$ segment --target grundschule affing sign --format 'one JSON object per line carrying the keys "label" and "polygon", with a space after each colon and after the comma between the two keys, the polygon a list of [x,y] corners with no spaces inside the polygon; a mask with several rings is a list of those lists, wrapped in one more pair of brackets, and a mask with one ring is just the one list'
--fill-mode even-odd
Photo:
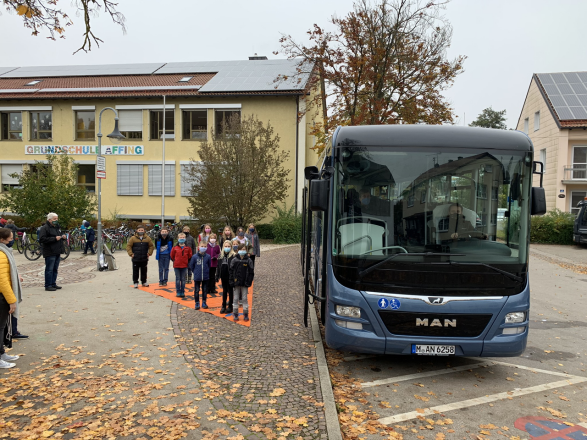
{"label": "grundschule affing sign", "polygon": [[[97,146],[93,145],[25,145],[25,153],[29,155],[65,154],[76,155],[97,155]],[[144,146],[140,145],[102,145],[102,155],[144,155]]]}

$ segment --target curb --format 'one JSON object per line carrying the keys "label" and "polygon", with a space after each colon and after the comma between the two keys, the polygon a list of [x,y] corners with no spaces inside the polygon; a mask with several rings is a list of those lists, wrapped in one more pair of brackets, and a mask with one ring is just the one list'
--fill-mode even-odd
{"label": "curb", "polygon": [[315,345],[320,384],[324,405],[327,434],[329,440],[342,440],[342,437],[335,402],[332,386],[330,379],[330,375],[322,341],[316,310],[313,304],[310,308],[310,315],[313,338]]}
{"label": "curb", "polygon": [[570,259],[569,259],[549,253],[530,248],[530,255],[549,262],[556,263],[562,265],[567,265],[573,267],[582,268],[586,268],[586,264],[576,262]]}

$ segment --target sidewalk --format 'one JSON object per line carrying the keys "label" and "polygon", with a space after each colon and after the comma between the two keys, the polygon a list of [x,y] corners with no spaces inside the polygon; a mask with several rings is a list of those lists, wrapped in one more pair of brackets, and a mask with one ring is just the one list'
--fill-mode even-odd
{"label": "sidewalk", "polygon": [[[94,256],[82,258],[79,252],[75,252],[61,265],[58,282],[64,289],[54,292],[45,292],[43,286],[43,260],[32,263],[16,252],[17,263],[25,278],[19,331],[30,336],[28,340],[15,341],[9,353],[22,355],[15,368],[0,371],[0,438],[23,439],[72,438],[81,439],[144,438],[165,439],[211,439],[240,437],[237,426],[214,418],[215,409],[206,398],[193,369],[185,360],[171,326],[169,301],[132,288],[130,258],[124,253],[115,253],[120,271],[98,273]],[[156,281],[154,260],[149,267],[150,281]]]}
{"label": "sidewalk", "polygon": [[[19,330],[32,338],[16,341],[9,353],[21,355],[16,368],[0,371],[0,438],[23,439],[73,438],[80,439],[144,438],[168,439],[327,439],[327,433],[312,328],[304,328],[302,317],[302,278],[296,261],[299,251],[297,246],[275,247],[270,251],[265,249],[257,261],[254,295],[255,312],[250,327],[239,326],[229,321],[132,288],[130,260],[124,251],[115,253],[119,271],[97,273],[95,256],[83,257],[76,251],[61,265],[58,282],[64,289],[47,293],[43,287],[44,260],[30,262],[15,252],[19,269],[25,278]],[[149,283],[157,283],[156,260],[149,264]]]}

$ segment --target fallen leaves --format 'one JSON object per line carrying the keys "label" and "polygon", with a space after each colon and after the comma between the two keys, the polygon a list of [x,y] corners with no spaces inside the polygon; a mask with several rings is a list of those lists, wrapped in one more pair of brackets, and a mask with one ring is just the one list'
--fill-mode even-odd
{"label": "fallen leaves", "polygon": [[278,397],[282,395],[286,392],[283,388],[275,388],[269,395],[269,396],[274,397]]}

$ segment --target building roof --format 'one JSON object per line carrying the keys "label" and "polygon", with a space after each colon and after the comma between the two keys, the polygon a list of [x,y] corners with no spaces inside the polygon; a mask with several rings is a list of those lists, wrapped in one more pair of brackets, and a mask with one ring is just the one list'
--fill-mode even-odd
{"label": "building roof", "polygon": [[536,82],[557,123],[560,128],[587,127],[587,71],[577,72],[541,73],[533,74],[533,78]]}
{"label": "building roof", "polygon": [[[298,74],[297,70],[300,60],[287,59],[285,60],[246,60],[207,62],[151,63],[119,65],[41,66],[33,67],[0,67],[0,99],[37,99],[111,97],[160,96],[164,93],[168,96],[258,94],[273,94],[288,95],[305,93],[310,74]],[[191,77],[186,81],[179,81],[185,77]]]}

